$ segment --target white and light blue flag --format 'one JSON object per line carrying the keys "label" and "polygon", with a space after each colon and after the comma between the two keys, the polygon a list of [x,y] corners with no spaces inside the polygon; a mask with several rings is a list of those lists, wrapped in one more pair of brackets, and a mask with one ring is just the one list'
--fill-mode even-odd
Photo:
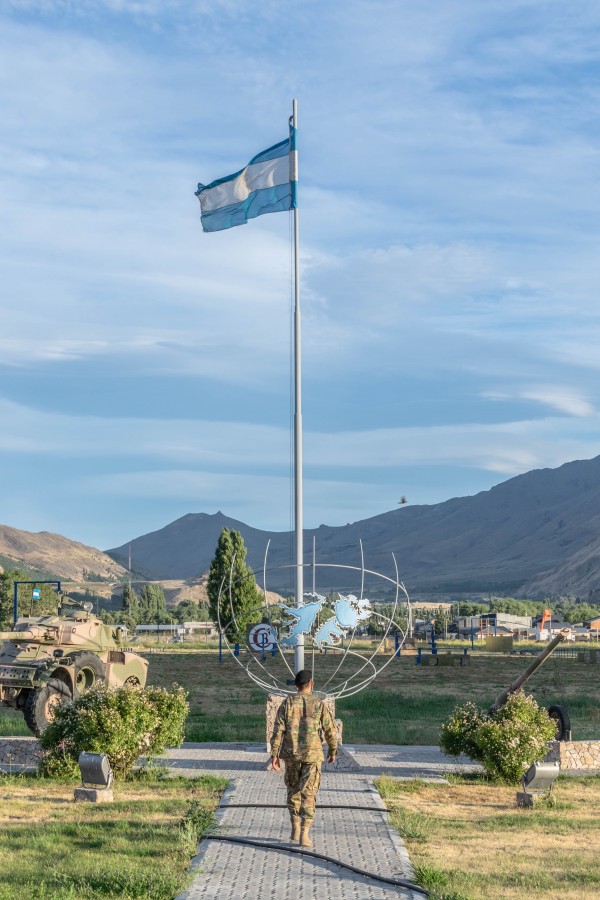
{"label": "white and light blue flag", "polygon": [[297,204],[297,167],[296,130],[291,126],[289,138],[254,156],[246,167],[236,173],[214,181],[207,185],[198,184],[197,196],[201,207],[201,221],[205,233],[222,230],[246,223],[250,219],[263,214],[294,209]]}

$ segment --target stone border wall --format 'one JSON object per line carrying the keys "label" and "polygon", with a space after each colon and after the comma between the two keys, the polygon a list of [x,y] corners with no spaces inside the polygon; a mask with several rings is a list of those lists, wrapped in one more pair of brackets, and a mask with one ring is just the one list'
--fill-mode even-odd
{"label": "stone border wall", "polygon": [[559,762],[561,770],[588,770],[593,769],[600,770],[600,740],[592,740],[588,741],[549,741],[549,748],[544,760],[550,762]]}
{"label": "stone border wall", "polygon": [[38,740],[34,737],[2,737],[0,741],[0,770],[6,772],[20,772],[30,770],[37,770],[41,756],[41,748]]}
{"label": "stone border wall", "polygon": [[[550,762],[558,761],[562,770],[600,770],[600,740],[589,741],[549,741],[548,751],[544,759]],[[37,769],[42,753],[38,739],[31,737],[0,737],[0,770],[6,772],[18,772]],[[270,711],[273,722],[282,697],[272,697]],[[337,719],[338,737],[341,743],[341,723]],[[332,712],[335,716],[335,707],[334,703]]]}

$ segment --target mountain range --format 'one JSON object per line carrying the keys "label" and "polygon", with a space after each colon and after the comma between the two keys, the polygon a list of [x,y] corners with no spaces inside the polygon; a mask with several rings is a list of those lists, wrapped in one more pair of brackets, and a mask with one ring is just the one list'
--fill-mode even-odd
{"label": "mountain range", "polygon": [[[397,561],[400,576],[410,591],[427,593],[488,591],[532,596],[570,592],[582,597],[600,597],[600,458],[570,462],[555,469],[533,470],[477,494],[430,505],[407,506],[344,526],[325,526],[305,531],[305,562],[310,562],[315,538],[317,568],[316,589],[358,590],[360,586],[360,573],[326,568],[327,563],[360,567],[362,543],[366,568],[395,577],[393,553]],[[156,531],[105,552],[119,564],[126,565],[130,546],[133,569],[157,579],[190,578],[208,570],[222,527],[234,528],[243,535],[248,551],[248,562],[258,574],[262,573],[267,545],[268,588],[283,591],[291,589],[292,536],[287,532],[270,532],[257,529],[218,513],[211,515],[203,513],[189,514]],[[310,590],[311,571],[305,576]]]}
{"label": "mountain range", "polygon": [[[430,594],[491,592],[533,597],[566,593],[600,602],[600,458],[570,462],[555,469],[533,470],[470,497],[455,498],[438,504],[407,506],[340,527],[325,526],[305,531],[305,563],[311,562],[314,537],[317,590],[360,590],[360,572],[327,567],[331,564],[361,567],[361,541],[366,568],[395,577],[394,556],[400,576],[411,593]],[[134,575],[151,580],[178,582],[178,592],[208,570],[222,527],[238,530],[243,535],[248,551],[248,561],[261,581],[267,545],[267,588],[284,593],[293,589],[293,536],[286,532],[271,532],[257,529],[220,513],[190,513],[160,529],[105,552],[46,531],[36,534],[0,525],[0,568],[21,568],[35,577],[80,581],[124,581],[130,546]],[[307,591],[312,587],[312,572],[309,567],[304,578]],[[376,583],[367,576],[366,585],[371,591]]]}

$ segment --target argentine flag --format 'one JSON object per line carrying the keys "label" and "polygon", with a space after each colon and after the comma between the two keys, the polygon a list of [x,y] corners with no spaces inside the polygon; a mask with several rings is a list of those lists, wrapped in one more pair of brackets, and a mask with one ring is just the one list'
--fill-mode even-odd
{"label": "argentine flag", "polygon": [[250,219],[263,214],[288,210],[296,208],[297,170],[297,154],[295,142],[295,130],[292,126],[289,138],[254,156],[245,168],[236,173],[214,181],[207,185],[198,184],[197,196],[201,207],[201,222],[205,232],[219,231],[244,224]]}

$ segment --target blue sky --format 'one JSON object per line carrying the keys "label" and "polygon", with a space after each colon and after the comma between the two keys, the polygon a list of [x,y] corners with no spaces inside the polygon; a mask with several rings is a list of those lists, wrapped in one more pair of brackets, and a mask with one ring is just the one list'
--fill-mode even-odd
{"label": "blue sky", "polygon": [[223,512],[261,528],[284,529],[290,526],[290,228],[288,213],[262,217],[239,229],[204,235],[200,225],[195,185],[236,171],[258,152],[285,137],[293,96],[299,100],[300,194],[304,358],[305,524],[342,524],[392,509],[403,494],[413,505],[473,493],[527,470],[600,453],[599,253],[600,9],[597,3],[507,0],[289,2],[221,0],[7,0],[0,11],[2,141],[0,167],[2,206],[0,352],[0,522],[28,530],[51,530],[105,549],[157,528],[188,512]]}

